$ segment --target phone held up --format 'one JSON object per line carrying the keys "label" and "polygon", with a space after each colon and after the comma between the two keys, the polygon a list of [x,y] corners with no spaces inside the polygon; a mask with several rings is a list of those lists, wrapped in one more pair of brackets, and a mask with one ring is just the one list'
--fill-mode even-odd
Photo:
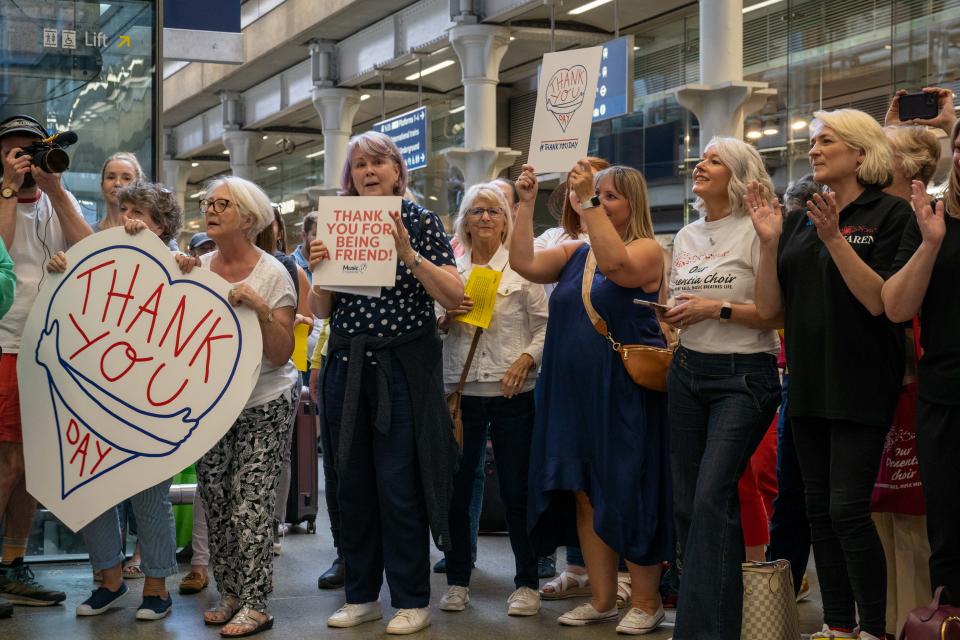
{"label": "phone held up", "polygon": [[926,120],[935,118],[939,111],[938,98],[937,93],[921,92],[919,93],[912,93],[901,96],[899,100],[899,119],[904,122],[916,119],[922,119]]}

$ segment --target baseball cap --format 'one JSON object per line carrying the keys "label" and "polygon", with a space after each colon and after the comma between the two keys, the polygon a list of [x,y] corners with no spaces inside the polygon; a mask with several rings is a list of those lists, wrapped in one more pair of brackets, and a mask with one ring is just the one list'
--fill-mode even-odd
{"label": "baseball cap", "polygon": [[29,116],[23,115],[15,115],[0,122],[0,138],[13,133],[21,133],[38,136],[41,138],[48,138],[47,130],[36,120]]}
{"label": "baseball cap", "polygon": [[188,248],[192,250],[195,249],[203,244],[210,242],[211,243],[215,242],[210,238],[206,232],[196,232],[191,238],[188,244]]}

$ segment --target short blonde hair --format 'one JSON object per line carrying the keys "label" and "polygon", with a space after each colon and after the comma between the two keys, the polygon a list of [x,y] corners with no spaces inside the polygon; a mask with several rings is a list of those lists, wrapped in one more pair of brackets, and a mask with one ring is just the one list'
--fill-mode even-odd
{"label": "short blonde hair", "polygon": [[467,229],[467,212],[472,208],[478,199],[485,199],[496,203],[501,210],[504,221],[504,226],[501,241],[503,245],[507,243],[512,232],[512,220],[511,209],[502,190],[493,182],[476,184],[470,187],[464,195],[454,223],[455,234],[461,245],[469,252],[472,248],[472,241]]}
{"label": "short blonde hair", "polygon": [[[730,170],[731,176],[728,184],[727,197],[733,215],[747,215],[748,211],[744,197],[748,185],[755,181],[761,185],[770,199],[774,196],[774,186],[766,170],[761,156],[755,147],[733,137],[713,137],[704,149],[704,154],[711,146],[715,149],[721,162]],[[698,212],[706,214],[705,202],[698,195],[693,205]]]}
{"label": "short blonde hair", "polygon": [[621,235],[621,239],[626,244],[640,238],[654,239],[654,233],[648,193],[646,183],[642,173],[636,169],[622,165],[613,165],[596,173],[594,179],[595,189],[599,190],[599,186],[602,180],[609,176],[613,177],[614,189],[625,198],[629,205],[631,214],[626,227]]}
{"label": "short blonde hair", "polygon": [[[945,210],[947,214],[956,219],[960,219],[960,172],[955,162],[951,162],[951,167],[948,186],[944,196]],[[950,141],[951,152],[955,152],[958,138],[960,135],[960,119],[954,125],[951,132]]]}
{"label": "short blonde hair", "polygon": [[125,162],[133,166],[135,175],[134,180],[140,181],[144,180],[144,176],[142,168],[137,158],[133,153],[120,151],[113,154],[106,159],[103,164],[101,170],[101,186],[105,178],[107,167],[112,161],[120,161]]}
{"label": "short blonde hair", "polygon": [[893,181],[893,157],[882,128],[876,120],[868,114],[854,109],[839,109],[831,111],[818,111],[814,113],[814,119],[810,127],[811,135],[817,135],[823,127],[828,127],[835,132],[839,139],[848,146],[864,153],[864,160],[856,169],[857,180],[864,186],[871,185],[887,187]]}
{"label": "short blonde hair", "polygon": [[271,225],[274,219],[273,207],[269,198],[259,186],[248,180],[235,176],[222,176],[211,181],[205,189],[206,197],[222,186],[228,190],[232,203],[236,206],[239,213],[249,219],[253,219],[254,224],[246,235],[247,239],[252,242],[256,241],[257,236],[262,230]]}
{"label": "short blonde hair", "polygon": [[884,131],[893,149],[894,155],[900,158],[902,166],[911,179],[919,180],[926,186],[933,177],[940,157],[940,143],[935,134],[924,126],[885,126]]}

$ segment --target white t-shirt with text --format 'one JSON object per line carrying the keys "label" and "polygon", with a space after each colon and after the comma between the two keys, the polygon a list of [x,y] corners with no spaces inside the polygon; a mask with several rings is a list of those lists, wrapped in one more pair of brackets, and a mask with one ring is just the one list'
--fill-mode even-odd
{"label": "white t-shirt with text", "polygon": [[[760,248],[759,241],[749,216],[729,215],[723,219],[709,222],[702,218],[689,224],[679,231],[675,238],[670,279],[670,293],[672,297],[685,293],[714,300],[723,300],[735,304],[752,304],[754,300],[755,275],[758,269]],[[682,328],[680,332],[680,341],[683,346],[694,351],[711,354],[739,353],[744,354],[765,352],[775,354],[779,353],[779,339],[776,331],[755,329],[732,321],[722,323],[714,318]]]}

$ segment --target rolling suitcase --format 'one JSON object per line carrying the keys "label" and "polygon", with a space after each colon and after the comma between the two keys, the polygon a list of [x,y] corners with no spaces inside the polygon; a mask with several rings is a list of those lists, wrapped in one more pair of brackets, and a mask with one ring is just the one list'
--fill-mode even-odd
{"label": "rolling suitcase", "polygon": [[308,533],[315,533],[319,491],[318,474],[317,439],[318,414],[316,406],[310,401],[309,393],[305,392],[301,395],[294,422],[291,446],[291,483],[287,501],[286,519],[288,523],[296,525],[306,521]]}

